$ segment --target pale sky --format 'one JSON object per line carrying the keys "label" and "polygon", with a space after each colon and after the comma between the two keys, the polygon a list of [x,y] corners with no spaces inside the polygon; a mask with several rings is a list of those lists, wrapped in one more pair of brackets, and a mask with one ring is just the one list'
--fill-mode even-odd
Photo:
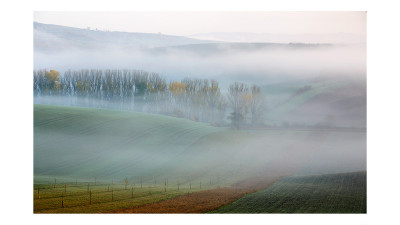
{"label": "pale sky", "polygon": [[366,12],[321,12],[248,12],[148,12],[81,12],[34,12],[34,21],[42,23],[61,25],[82,28],[90,27],[103,30],[133,32],[154,33],[160,33],[172,35],[187,36],[195,34],[217,32],[237,32],[260,33],[285,34],[319,34],[348,33],[362,35],[366,35]]}

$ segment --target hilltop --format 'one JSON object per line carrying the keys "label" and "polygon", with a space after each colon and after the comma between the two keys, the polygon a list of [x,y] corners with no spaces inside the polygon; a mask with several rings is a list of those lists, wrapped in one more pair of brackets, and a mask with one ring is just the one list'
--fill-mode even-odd
{"label": "hilltop", "polygon": [[89,51],[105,49],[117,49],[126,51],[146,48],[167,46],[206,43],[211,42],[178,36],[160,34],[144,33],[136,33],[98,30],[77,28],[58,25],[46,24],[34,22],[34,50],[40,52],[45,52],[49,53],[62,51],[79,50],[85,50]]}

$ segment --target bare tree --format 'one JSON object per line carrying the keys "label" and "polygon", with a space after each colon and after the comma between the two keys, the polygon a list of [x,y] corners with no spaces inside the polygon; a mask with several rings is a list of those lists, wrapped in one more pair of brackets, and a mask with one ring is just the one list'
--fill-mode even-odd
{"label": "bare tree", "polygon": [[233,110],[233,111],[229,117],[232,123],[232,126],[239,129],[246,120],[247,109],[246,104],[246,97],[248,94],[248,86],[242,83],[234,82],[236,83],[230,85],[228,91],[228,98],[230,105]]}
{"label": "bare tree", "polygon": [[250,109],[252,118],[251,119],[252,125],[254,125],[258,123],[262,123],[266,109],[265,97],[264,96],[261,91],[260,87],[253,85],[251,88],[251,97],[252,95]]}

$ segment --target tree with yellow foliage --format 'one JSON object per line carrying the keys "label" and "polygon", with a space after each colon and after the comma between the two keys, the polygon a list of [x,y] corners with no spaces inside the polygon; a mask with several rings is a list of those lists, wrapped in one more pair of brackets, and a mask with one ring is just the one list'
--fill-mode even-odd
{"label": "tree with yellow foliage", "polygon": [[169,90],[173,95],[176,98],[181,96],[185,93],[186,89],[186,84],[182,84],[181,82],[176,81],[174,82],[169,84]]}
{"label": "tree with yellow foliage", "polygon": [[186,84],[181,83],[181,82],[176,81],[169,84],[169,91],[172,95],[174,102],[176,105],[176,109],[174,106],[173,110],[173,114],[179,117],[183,117],[184,115],[184,111],[183,101],[186,91]]}
{"label": "tree with yellow foliage", "polygon": [[60,87],[59,80],[60,72],[55,70],[45,71],[46,87],[46,89],[50,91],[54,91],[59,89]]}

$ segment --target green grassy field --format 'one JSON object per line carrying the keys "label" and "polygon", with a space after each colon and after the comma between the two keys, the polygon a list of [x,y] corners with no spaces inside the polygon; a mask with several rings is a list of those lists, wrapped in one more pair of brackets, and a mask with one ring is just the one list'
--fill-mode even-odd
{"label": "green grassy field", "polygon": [[[175,118],[155,115],[99,109],[76,108],[35,105],[34,128],[35,174],[45,175],[45,174],[61,176],[65,175],[82,178],[106,177],[113,178],[121,178],[138,174],[144,175],[143,170],[152,170],[157,169],[154,165],[165,163],[185,151],[187,147],[193,144],[205,135],[211,134],[223,130],[208,125]],[[140,173],[135,173],[137,167],[141,169]],[[149,162],[153,162],[150,169]],[[148,172],[154,174],[153,170]]]}
{"label": "green grassy field", "polygon": [[216,185],[202,184],[201,189],[199,184],[185,185],[180,185],[179,191],[176,184],[169,184],[165,187],[164,184],[145,184],[142,186],[139,184],[125,186],[124,184],[98,183],[76,183],[63,183],[59,184],[54,187],[54,184],[36,184],[34,187],[34,213],[99,213],[120,208],[127,208],[168,199],[182,195],[212,188]]}
{"label": "green grassy field", "polygon": [[[330,164],[332,157],[342,158],[345,153],[350,151],[364,154],[365,133],[352,134],[344,132],[314,131],[289,129],[275,130],[233,130],[204,123],[166,116],[134,112],[127,112],[102,109],[38,105],[34,105],[34,213],[56,213],[60,212],[79,213],[103,212],[114,209],[130,207],[163,200],[192,192],[220,187],[227,187],[249,178],[276,172],[294,164],[307,174],[313,174],[324,169],[320,164],[332,165],[322,172],[336,172],[342,168],[351,171],[366,169],[362,157],[357,164],[351,159],[346,164]],[[110,184],[114,194],[114,200],[108,188]],[[92,194],[92,202],[87,187],[88,183]],[[126,191],[124,184],[125,177],[128,182]],[[130,196],[134,187],[134,199]],[[167,190],[163,185],[168,182]],[[276,168],[276,162],[282,163]]]}
{"label": "green grassy field", "polygon": [[[99,109],[38,105],[34,106],[34,163],[35,183],[52,183],[55,177],[61,182],[74,182],[76,178],[80,181],[93,182],[96,177],[99,182],[123,182],[124,178],[128,178],[130,183],[136,183],[141,179],[145,182],[151,182],[154,178],[161,180],[168,178],[172,181],[177,182],[200,181],[200,178],[207,180],[225,180],[229,184],[256,170],[260,163],[265,164],[279,156],[283,149],[296,141],[301,140],[308,135],[307,132],[289,131],[261,131],[256,133],[245,131],[237,131],[226,128],[214,127],[208,124],[164,116],[133,112],[127,112]],[[230,178],[233,173],[237,178]],[[275,141],[282,140],[281,144]]]}
{"label": "green grassy field", "polygon": [[248,195],[236,201],[217,210],[212,213],[366,213],[366,172],[357,172],[355,173],[349,173],[313,176],[299,177],[287,177],[282,179],[266,189]]}
{"label": "green grassy field", "polygon": [[[112,209],[130,207],[163,200],[191,192],[228,186],[247,178],[278,157],[283,148],[306,136],[305,132],[279,131],[266,131],[257,133],[245,131],[237,131],[188,120],[164,116],[133,112],[128,112],[100,109],[38,105],[34,105],[34,211],[38,213],[57,213],[61,212],[82,213],[102,212]],[[274,142],[284,132],[285,144],[278,144]],[[108,185],[112,184],[111,189],[115,190],[113,202]],[[87,184],[92,192],[92,201],[90,205]],[[128,179],[128,191],[123,185],[125,177]],[[131,198],[131,188],[134,188],[134,199]],[[260,138],[267,143],[259,143]],[[259,157],[262,152],[264,157]],[[164,187],[166,181],[168,186]]]}

